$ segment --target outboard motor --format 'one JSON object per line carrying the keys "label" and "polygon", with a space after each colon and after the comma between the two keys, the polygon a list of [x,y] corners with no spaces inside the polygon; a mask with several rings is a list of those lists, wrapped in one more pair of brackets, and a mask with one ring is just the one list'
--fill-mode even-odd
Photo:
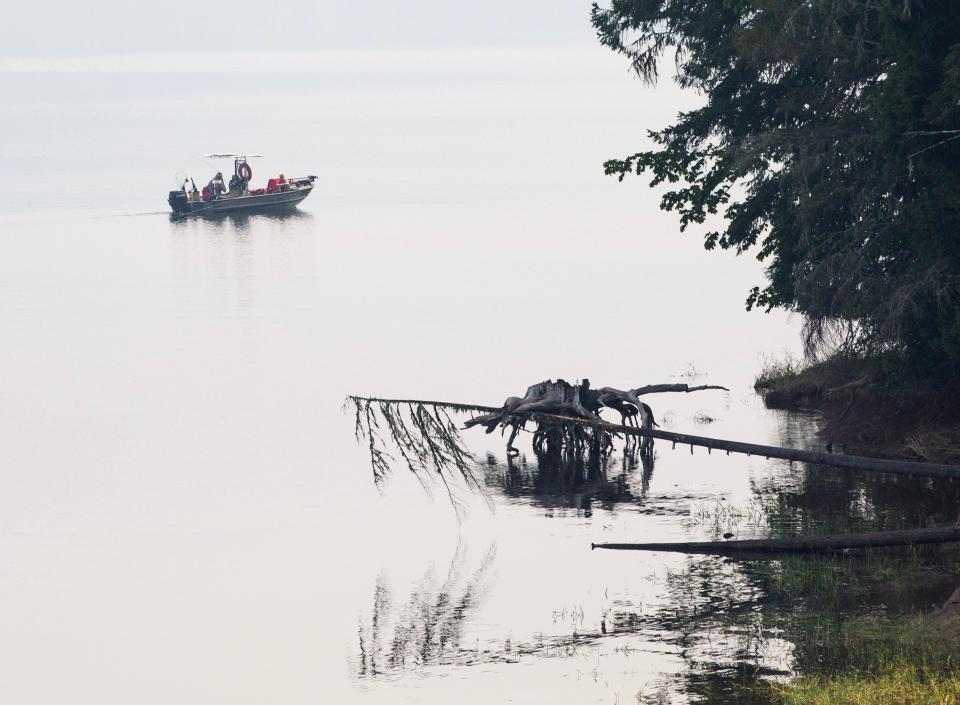
{"label": "outboard motor", "polygon": [[176,213],[184,213],[189,211],[190,207],[186,191],[182,190],[169,191],[168,202],[172,210]]}

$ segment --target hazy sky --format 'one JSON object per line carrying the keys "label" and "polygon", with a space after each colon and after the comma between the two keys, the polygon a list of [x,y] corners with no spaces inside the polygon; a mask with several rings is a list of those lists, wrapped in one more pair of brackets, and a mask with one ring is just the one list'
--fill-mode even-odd
{"label": "hazy sky", "polygon": [[488,0],[468,4],[446,0],[303,0],[157,3],[122,0],[93,0],[78,3],[71,0],[49,0],[29,3],[9,3],[0,30],[0,56],[34,56],[171,51],[270,50],[298,50],[496,46],[515,46],[589,44],[596,42],[589,20],[590,0]]}

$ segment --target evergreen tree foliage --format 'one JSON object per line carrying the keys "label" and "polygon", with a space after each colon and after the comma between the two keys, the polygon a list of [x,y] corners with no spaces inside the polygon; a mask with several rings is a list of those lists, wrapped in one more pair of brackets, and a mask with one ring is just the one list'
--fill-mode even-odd
{"label": "evergreen tree foliage", "polygon": [[705,247],[751,251],[766,264],[767,282],[751,290],[746,307],[787,308],[804,314],[809,350],[839,333],[845,347],[866,354],[896,349],[918,364],[960,364],[960,0],[611,0],[609,7],[592,6],[592,22],[602,43],[628,58],[639,77],[654,83],[666,59],[673,58],[679,85],[701,92],[705,100],[702,108],[679,114],[672,125],[650,134],[655,148],[605,163],[607,174],[650,173],[653,185],[666,185],[661,208],[679,213],[681,229],[722,212],[724,229],[705,234]]}

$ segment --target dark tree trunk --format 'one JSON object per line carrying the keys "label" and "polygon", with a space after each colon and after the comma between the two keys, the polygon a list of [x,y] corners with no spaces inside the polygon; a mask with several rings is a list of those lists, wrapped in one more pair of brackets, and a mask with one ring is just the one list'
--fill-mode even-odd
{"label": "dark tree trunk", "polygon": [[847,549],[952,542],[960,541],[960,526],[945,528],[917,529],[863,533],[797,537],[781,539],[763,539],[699,542],[642,543],[611,543],[591,544],[591,548],[621,550],[658,551],[698,554],[736,555],[747,554],[830,552]]}

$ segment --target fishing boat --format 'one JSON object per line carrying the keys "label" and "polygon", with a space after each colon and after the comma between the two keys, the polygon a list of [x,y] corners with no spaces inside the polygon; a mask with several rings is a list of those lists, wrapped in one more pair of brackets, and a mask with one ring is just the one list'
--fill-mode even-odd
{"label": "fishing boat", "polygon": [[191,177],[183,176],[180,180],[180,188],[169,192],[168,203],[176,216],[213,215],[239,211],[248,212],[261,209],[282,209],[295,207],[311,193],[316,175],[286,179],[282,174],[278,177],[269,179],[263,188],[251,189],[252,170],[248,160],[262,155],[212,154],[203,158],[234,159],[234,174],[229,183],[229,190],[220,191],[212,182],[199,191]]}

